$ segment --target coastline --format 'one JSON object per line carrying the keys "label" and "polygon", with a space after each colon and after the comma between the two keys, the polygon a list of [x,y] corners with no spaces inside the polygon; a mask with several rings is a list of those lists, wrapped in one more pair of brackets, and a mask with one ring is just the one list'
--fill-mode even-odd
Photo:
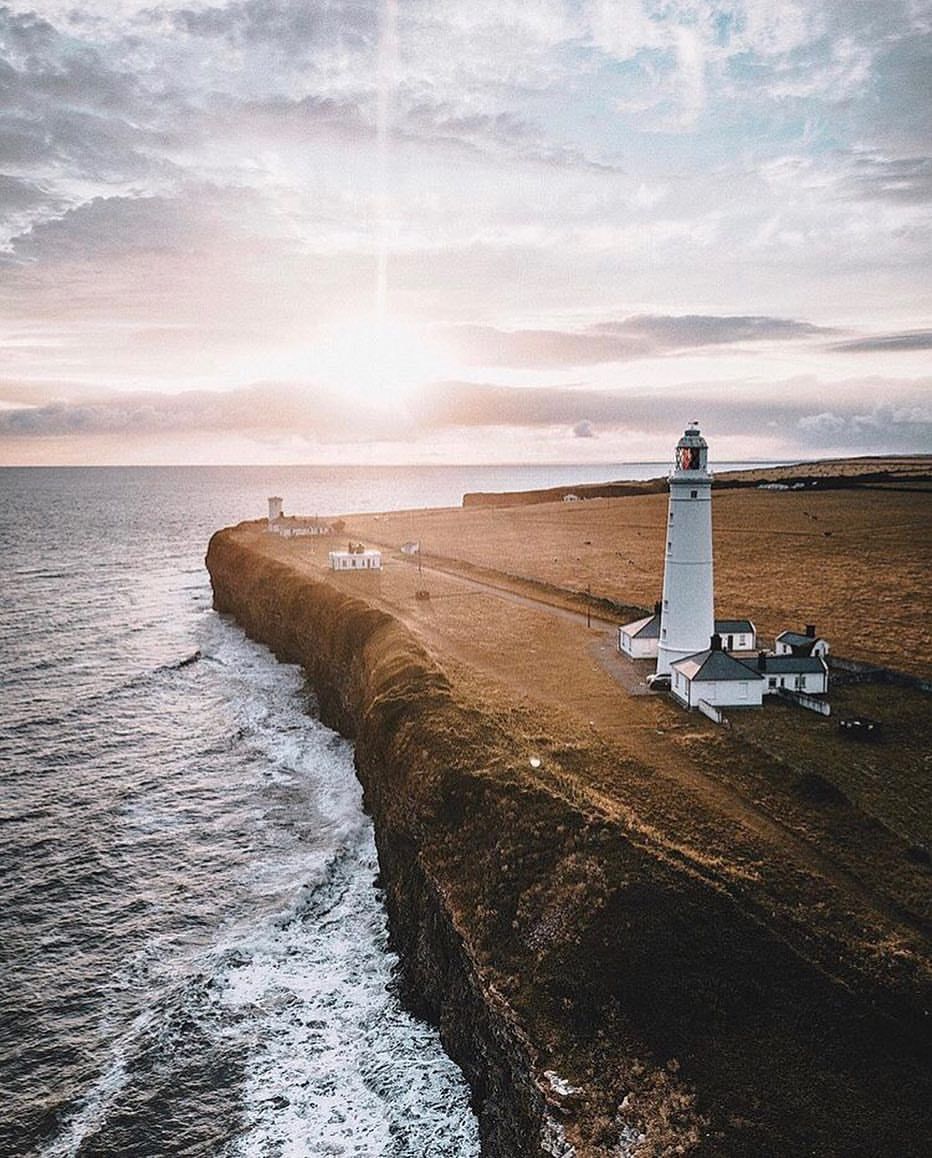
{"label": "coastline", "polygon": [[[398,616],[277,554],[280,545],[247,524],[214,535],[207,556],[218,610],[229,614],[283,659],[303,665],[318,696],[323,720],[356,741],[356,764],[375,827],[393,944],[401,956],[404,995],[412,1009],[439,1025],[445,1046],[467,1075],[481,1124],[485,1156],[696,1153],[722,1155],[782,1153],[807,1145],[820,1154],[876,1154],[880,1133],[897,1154],[921,1153],[927,1075],[918,1061],[926,1039],[920,1013],[929,964],[915,945],[903,944],[900,961],[871,961],[863,946],[845,947],[845,930],[859,922],[877,925],[873,945],[892,928],[799,866],[770,880],[766,834],[703,816],[703,849],[629,755],[623,793],[581,788],[578,770],[620,759],[609,743],[572,720],[472,679],[458,657],[432,655]],[[799,915],[800,905],[815,902],[826,909],[821,916]],[[539,752],[543,763],[534,770],[527,755]]]}

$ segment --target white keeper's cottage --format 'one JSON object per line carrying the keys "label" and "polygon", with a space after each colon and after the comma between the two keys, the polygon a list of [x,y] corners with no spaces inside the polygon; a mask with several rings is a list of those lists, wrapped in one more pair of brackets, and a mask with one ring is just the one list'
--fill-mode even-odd
{"label": "white keeper's cottage", "polygon": [[709,648],[697,654],[675,661],[671,666],[671,692],[685,708],[696,708],[701,701],[716,707],[761,707],[765,681],[764,676],[753,668],[722,650],[720,637],[715,633],[711,638]]}
{"label": "white keeper's cottage", "polygon": [[756,667],[765,680],[764,694],[778,693],[782,689],[816,695],[828,693],[829,685],[829,673],[827,664],[822,655],[802,655],[782,654],[774,655],[761,652],[757,658]]}
{"label": "white keeper's cottage", "polygon": [[829,645],[827,640],[817,635],[815,625],[807,624],[803,633],[788,630],[781,633],[775,638],[775,651],[777,655],[824,656],[829,653]]}

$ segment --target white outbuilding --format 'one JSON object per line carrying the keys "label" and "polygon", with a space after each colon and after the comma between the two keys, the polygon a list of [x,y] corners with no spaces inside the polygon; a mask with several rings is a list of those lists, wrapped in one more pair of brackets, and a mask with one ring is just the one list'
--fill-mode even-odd
{"label": "white outbuilding", "polygon": [[657,656],[660,627],[659,604],[655,613],[618,627],[617,647],[619,651],[633,659],[653,658]]}
{"label": "white outbuilding", "polygon": [[[634,659],[657,657],[661,628],[661,605],[657,603],[654,614],[620,626],[618,630],[617,650]],[[756,627],[750,619],[715,619],[715,633],[721,637],[723,651],[754,651],[756,647]]]}
{"label": "white outbuilding", "polygon": [[757,657],[756,668],[765,679],[764,694],[774,694],[783,689],[814,695],[825,694],[829,689],[829,674],[826,662],[821,655],[795,655],[789,654],[771,655],[762,653]]}
{"label": "white outbuilding", "polygon": [[717,634],[711,637],[710,647],[704,651],[673,662],[671,666],[671,692],[685,708],[696,708],[701,701],[716,707],[761,707],[765,681],[764,676],[752,666],[737,659],[722,650],[721,639]]}
{"label": "white outbuilding", "polygon": [[788,630],[781,633],[775,638],[775,650],[777,655],[820,656],[826,656],[829,652],[829,645],[827,640],[817,635],[815,625],[807,624],[803,633]]}
{"label": "white outbuilding", "polygon": [[339,550],[329,552],[330,568],[334,571],[365,571],[382,570],[382,554],[379,550],[359,549]]}
{"label": "white outbuilding", "polygon": [[715,619],[715,632],[721,637],[723,649],[727,651],[753,651],[757,645],[756,629],[754,623],[748,619]]}

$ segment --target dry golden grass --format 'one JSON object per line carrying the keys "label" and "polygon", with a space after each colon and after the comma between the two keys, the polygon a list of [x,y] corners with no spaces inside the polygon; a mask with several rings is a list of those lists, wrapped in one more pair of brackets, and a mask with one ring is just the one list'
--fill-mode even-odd
{"label": "dry golden grass", "polygon": [[[890,490],[763,491],[751,489],[716,491],[713,502],[717,613],[724,617],[751,617],[764,637],[812,622],[829,640],[836,653],[923,675],[932,674],[932,640],[928,611],[928,576],[932,572],[931,499],[928,493]],[[445,557],[579,591],[591,586],[593,594],[650,609],[661,593],[666,501],[664,493],[615,499],[597,499],[575,504],[551,503],[509,508],[467,508],[352,517],[353,533],[394,547],[409,539],[420,539],[425,554]]]}

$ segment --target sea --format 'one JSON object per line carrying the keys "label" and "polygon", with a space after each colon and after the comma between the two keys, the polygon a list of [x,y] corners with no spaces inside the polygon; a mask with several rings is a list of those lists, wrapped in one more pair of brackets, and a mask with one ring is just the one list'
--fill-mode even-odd
{"label": "sea", "polygon": [[666,464],[584,466],[0,468],[0,1156],[55,1158],[130,1156],[469,1158],[479,1153],[478,1129],[465,1082],[432,1027],[412,1017],[399,1002],[371,823],[363,810],[350,744],[319,721],[314,697],[298,668],[281,663],[214,610],[203,556],[213,530],[266,513],[268,495],[281,495],[289,513],[330,514],[459,505],[464,492],[516,490],[659,475]]}

